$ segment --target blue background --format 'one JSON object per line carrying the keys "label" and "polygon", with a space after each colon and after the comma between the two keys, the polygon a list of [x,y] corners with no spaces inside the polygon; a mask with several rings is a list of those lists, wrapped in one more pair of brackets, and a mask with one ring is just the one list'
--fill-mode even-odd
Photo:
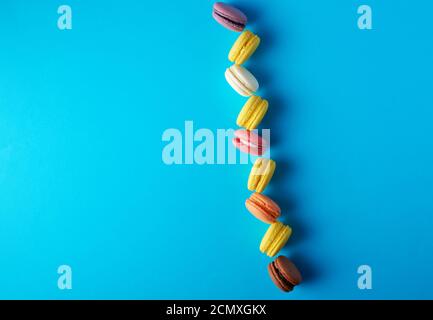
{"label": "blue background", "polygon": [[[73,9],[73,30],[60,32],[57,27],[59,1],[1,1],[0,12],[0,298],[109,299],[214,299],[352,299],[433,298],[433,216],[433,95],[433,51],[431,15],[433,5],[430,1],[278,0],[256,1],[246,0],[232,1],[249,15],[249,28],[263,37],[260,48],[246,64],[262,84],[259,93],[269,99],[270,108],[262,126],[272,130],[272,157],[277,161],[277,173],[266,193],[281,203],[285,221],[293,227],[294,235],[282,252],[293,259],[303,273],[305,282],[289,295],[280,292],[269,279],[266,268],[271,259],[259,252],[259,243],[268,226],[254,219],[244,208],[250,165],[191,165],[167,166],[161,161],[162,134],[166,128],[183,128],[185,120],[193,120],[195,128],[234,128],[236,117],[244,101],[225,82],[224,71],[230,64],[226,56],[237,35],[221,27],[211,18],[212,1],[66,1]],[[373,31],[357,29],[357,7],[368,3],[373,9]],[[57,266],[68,263],[73,269],[73,290],[57,289]],[[357,289],[357,267],[365,263],[373,268],[373,290]]]}

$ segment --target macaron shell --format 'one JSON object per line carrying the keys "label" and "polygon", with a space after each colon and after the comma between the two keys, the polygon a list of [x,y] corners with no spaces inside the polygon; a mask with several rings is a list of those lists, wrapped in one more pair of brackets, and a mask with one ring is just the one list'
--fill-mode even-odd
{"label": "macaron shell", "polygon": [[235,137],[241,139],[239,140],[247,141],[252,144],[259,145],[260,145],[264,148],[268,147],[268,142],[264,139],[255,133],[251,131],[239,129],[234,132]]}
{"label": "macaron shell", "polygon": [[234,138],[232,141],[235,147],[239,149],[241,152],[249,154],[256,156],[260,156],[264,153],[263,149],[253,145],[249,145],[245,144],[237,138]]}
{"label": "macaron shell", "polygon": [[250,130],[256,129],[268,110],[268,104],[267,100],[261,98],[253,95],[247,101],[241,110],[238,116],[237,120],[237,124],[245,129]]}
{"label": "macaron shell", "polygon": [[223,17],[218,15],[217,13],[213,12],[212,16],[218,23],[227,29],[231,31],[237,32],[241,32],[246,27],[244,26],[235,24],[229,20]]}
{"label": "macaron shell", "polygon": [[268,265],[268,272],[270,276],[271,279],[278,288],[285,292],[289,292],[292,291],[294,286],[289,284],[289,283],[284,282],[282,278],[281,280],[281,276],[278,272],[276,267],[275,266],[274,262],[273,262]]}
{"label": "macaron shell", "polygon": [[240,82],[251,91],[254,92],[258,90],[259,86],[257,79],[254,76],[251,72],[242,66],[238,65],[235,64],[230,67],[233,73]]}
{"label": "macaron shell", "polygon": [[260,43],[260,38],[249,30],[246,30],[241,34],[235,42],[231,49],[229,53],[229,60],[235,64],[240,65],[247,61],[251,55],[255,52],[258,47]]}
{"label": "macaron shell", "polygon": [[248,181],[248,185],[247,186],[248,190],[252,191],[256,191],[257,193],[256,189],[258,184],[261,179],[261,177],[260,175],[256,175],[250,174]]}
{"label": "macaron shell", "polygon": [[259,193],[253,193],[250,197],[251,201],[253,202],[263,210],[268,212],[273,216],[277,217],[280,215],[281,211],[280,207],[270,198],[266,196]]}
{"label": "macaron shell", "polygon": [[225,73],[225,77],[227,81],[234,90],[241,95],[247,97],[252,95],[252,92],[240,82],[238,78],[235,76],[230,68],[228,68]]}
{"label": "macaron shell", "polygon": [[248,41],[245,45],[240,51],[235,61],[236,64],[242,64],[246,62],[253,54],[256,51],[260,44],[260,39],[258,36],[254,35],[254,37]]}
{"label": "macaron shell", "polygon": [[268,249],[267,254],[270,258],[274,256],[284,247],[291,235],[292,231],[290,227],[286,226],[283,227],[283,228],[275,238]]}
{"label": "macaron shell", "polygon": [[250,213],[260,220],[264,222],[269,224],[274,223],[281,213],[281,211],[279,207],[274,201],[267,197],[257,193],[255,193],[250,196],[250,198],[246,200],[245,204]]}
{"label": "macaron shell", "polygon": [[220,2],[216,2],[213,7],[213,16],[215,20],[223,26],[230,30],[238,32],[242,31],[244,29],[247,22],[247,18],[245,14],[239,9],[227,4]]}
{"label": "macaron shell", "polygon": [[260,247],[260,252],[265,253],[270,257],[274,257],[287,242],[291,235],[292,231],[290,227],[283,224],[277,221],[270,226],[267,231],[261,242]]}
{"label": "macaron shell", "polygon": [[233,20],[235,20],[240,23],[245,24],[247,23],[247,18],[245,14],[239,9],[233,6],[223,2],[217,2],[213,5],[213,9],[223,14]]}
{"label": "macaron shell", "polygon": [[243,47],[247,42],[252,35],[252,32],[251,32],[247,30],[243,32],[242,32],[233,45],[230,51],[229,50],[229,55],[228,57],[231,62],[235,62],[235,61]]}
{"label": "macaron shell", "polygon": [[250,172],[250,174],[248,180],[248,185],[247,183],[248,190],[257,192],[257,187],[262,177],[265,173],[266,166],[267,166],[265,158],[257,158]]}
{"label": "macaron shell", "polygon": [[282,223],[278,221],[272,224],[271,224],[264,236],[261,242],[260,247],[260,251],[264,253],[266,253],[268,250],[271,244],[278,233],[283,227]]}
{"label": "macaron shell", "polygon": [[245,205],[250,213],[259,220],[265,223],[270,224],[274,222],[275,222],[275,218],[267,212],[258,207],[248,199],[247,199],[245,203]]}
{"label": "macaron shell", "polygon": [[[245,127],[252,113],[254,112],[256,103],[254,102],[260,97],[253,95],[247,101],[242,108],[238,116],[236,121],[237,125],[242,126],[240,127]],[[248,130],[250,129],[245,128]]]}
{"label": "macaron shell", "polygon": [[256,129],[264,117],[268,109],[268,104],[267,100],[261,99],[263,100],[259,101],[246,126],[247,129],[250,130]]}
{"label": "macaron shell", "polygon": [[253,54],[256,51],[260,44],[260,39],[258,36],[254,35],[246,44],[241,50],[236,60],[235,61],[236,64],[242,64],[246,62]]}
{"label": "macaron shell", "polygon": [[300,284],[302,281],[302,276],[299,270],[293,262],[286,257],[284,256],[279,256],[274,262],[274,263],[278,270],[280,274],[284,276],[284,278],[295,286]]}
{"label": "macaron shell", "polygon": [[272,178],[275,171],[276,165],[274,161],[269,159],[266,164],[266,168],[264,174],[260,176],[260,178],[256,186],[256,192],[260,193],[264,191],[266,187],[269,183]]}
{"label": "macaron shell", "polygon": [[258,90],[259,86],[256,79],[248,70],[241,66],[237,65],[231,65],[226,72],[226,79],[238,93],[244,96],[251,96],[254,92]]}
{"label": "macaron shell", "polygon": [[253,132],[246,130],[236,130],[234,134],[236,137],[232,140],[234,145],[243,152],[259,156],[263,154],[266,150],[268,145],[267,141],[263,139],[259,136]]}

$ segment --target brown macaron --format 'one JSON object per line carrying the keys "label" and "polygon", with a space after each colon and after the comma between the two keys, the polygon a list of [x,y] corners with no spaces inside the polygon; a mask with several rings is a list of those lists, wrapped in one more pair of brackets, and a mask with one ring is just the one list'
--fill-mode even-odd
{"label": "brown macaron", "polygon": [[292,291],[294,287],[298,285],[302,282],[302,278],[301,274],[296,266],[286,256],[280,256],[268,265],[268,271],[271,278],[277,287],[286,292]]}

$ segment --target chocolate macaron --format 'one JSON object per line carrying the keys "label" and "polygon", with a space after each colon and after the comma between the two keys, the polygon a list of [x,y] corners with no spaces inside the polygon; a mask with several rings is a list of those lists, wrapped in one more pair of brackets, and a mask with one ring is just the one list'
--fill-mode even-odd
{"label": "chocolate macaron", "polygon": [[277,287],[286,292],[292,291],[294,287],[298,285],[302,282],[302,278],[301,274],[296,266],[286,256],[280,256],[268,265],[268,271],[271,278]]}

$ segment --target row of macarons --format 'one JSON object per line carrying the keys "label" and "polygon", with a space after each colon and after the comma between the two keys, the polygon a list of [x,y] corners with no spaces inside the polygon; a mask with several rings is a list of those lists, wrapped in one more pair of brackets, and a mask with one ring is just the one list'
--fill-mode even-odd
{"label": "row of macarons", "polygon": [[[241,109],[237,119],[237,125],[244,128],[236,131],[233,143],[240,151],[259,156],[265,153],[269,145],[267,141],[252,131],[258,127],[268,110],[268,101],[255,94],[259,87],[258,81],[251,72],[241,65],[253,55],[260,43],[260,38],[252,32],[245,29],[247,22],[247,16],[237,8],[222,2],[216,2],[213,7],[213,16],[216,21],[228,29],[237,32],[242,32],[233,45],[229,53],[229,60],[234,63],[225,71],[225,78],[232,88],[241,95],[249,98]],[[249,212],[258,219],[270,225],[263,238],[260,245],[260,251],[273,258],[286,244],[292,233],[291,227],[276,220],[281,216],[281,209],[272,199],[262,193],[270,182],[275,172],[276,164],[273,160],[262,157],[258,157],[255,162],[248,178],[248,190],[255,192],[246,200],[245,205]],[[293,262],[284,256],[280,255],[268,265],[268,272],[275,285],[284,291],[289,292],[302,281],[302,277],[298,269]]]}

